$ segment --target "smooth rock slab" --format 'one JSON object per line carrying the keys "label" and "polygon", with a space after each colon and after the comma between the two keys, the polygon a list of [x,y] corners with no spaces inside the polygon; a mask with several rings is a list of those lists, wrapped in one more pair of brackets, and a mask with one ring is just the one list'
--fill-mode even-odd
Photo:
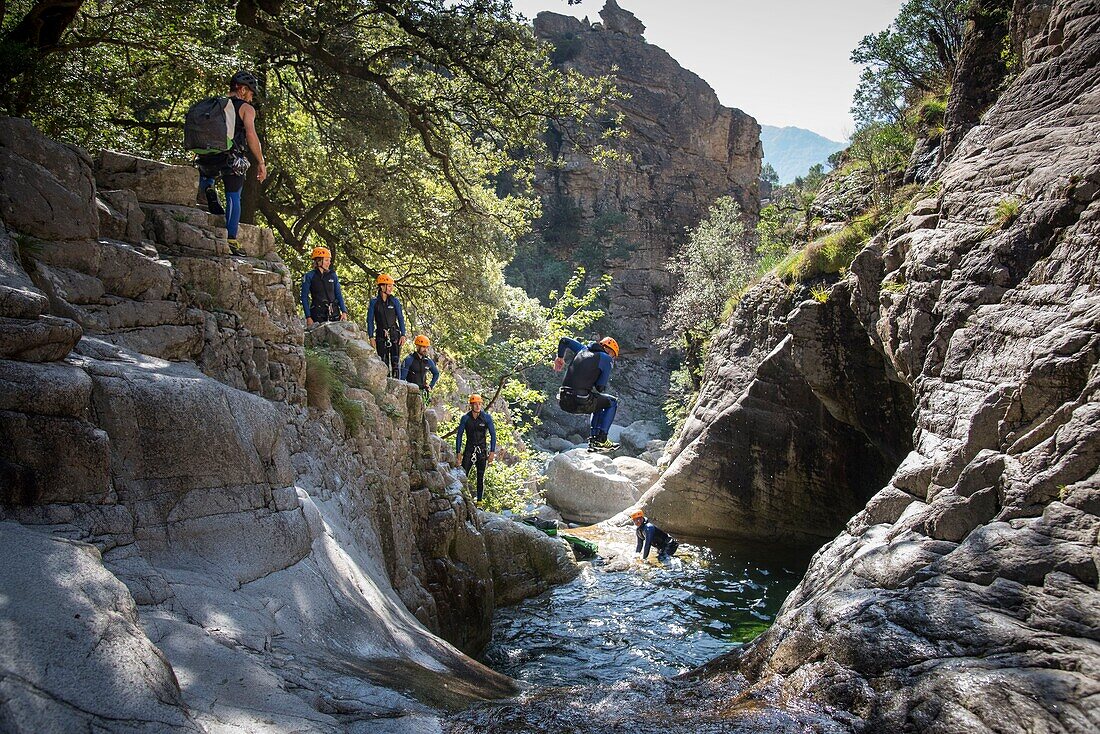
{"label": "smooth rock slab", "polygon": [[33,532],[13,523],[0,523],[0,597],[3,601],[0,617],[0,729],[8,733],[26,733],[95,731],[128,733],[201,732],[184,709],[175,675],[160,651],[150,641],[139,627],[135,605],[124,585],[103,568],[96,548]]}
{"label": "smooth rock slab", "polygon": [[507,606],[544,592],[554,585],[570,581],[579,574],[580,568],[567,544],[562,540],[548,536],[540,530],[499,515],[480,511],[479,515],[486,540],[492,569],[495,605]]}

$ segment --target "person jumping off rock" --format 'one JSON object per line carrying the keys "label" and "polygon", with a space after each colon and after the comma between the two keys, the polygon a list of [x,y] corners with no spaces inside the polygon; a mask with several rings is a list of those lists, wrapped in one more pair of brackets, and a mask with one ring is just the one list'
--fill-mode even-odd
{"label": "person jumping off rock", "polygon": [[[258,80],[251,72],[241,70],[230,79],[229,100],[232,104],[235,118],[227,128],[231,128],[232,144],[230,148],[222,152],[198,154],[196,165],[200,173],[199,188],[206,198],[210,213],[217,215],[225,215],[228,242],[231,252],[236,255],[241,254],[237,239],[241,214],[241,195],[247,171],[251,164],[246,154],[246,149],[251,152],[258,165],[256,179],[262,183],[268,175],[260,141],[255,126],[256,111],[253,103],[257,96]],[[224,209],[219,201],[215,184],[218,178],[222,179],[226,195],[226,203]],[[232,117],[226,107],[226,117]]]}
{"label": "person jumping off rock", "polygon": [[337,274],[330,269],[331,253],[327,248],[317,247],[312,250],[314,268],[304,275],[300,298],[305,316],[307,326],[328,321],[348,321],[348,315]]}
{"label": "person jumping off rock", "polygon": [[572,351],[574,355],[565,374],[558,396],[560,409],[573,414],[592,414],[589,450],[607,452],[617,449],[619,445],[608,440],[608,433],[613,423],[617,407],[617,399],[613,396],[604,394],[610,379],[614,358],[618,357],[619,349],[616,340],[609,336],[585,346],[569,337],[564,337],[559,341],[557,356],[554,361],[554,371],[561,371],[565,363],[564,356],[567,351]]}
{"label": "person jumping off rock", "polygon": [[[430,339],[424,335],[417,335],[414,340],[414,351],[402,362],[400,370],[400,379],[418,386],[424,395],[426,401],[431,389],[435,386],[439,376],[439,371],[433,360],[428,357],[428,350],[431,344]],[[431,380],[429,385],[427,377],[430,372]]]}
{"label": "person jumping off rock", "polygon": [[378,355],[387,366],[393,378],[400,379],[400,347],[406,342],[404,318],[400,302],[393,294],[395,287],[395,280],[385,272],[376,277],[377,295],[370,300],[367,317],[367,328],[371,345],[376,348]]}
{"label": "person jumping off rock", "polygon": [[[476,466],[477,471],[476,482],[476,502],[481,503],[484,489],[484,477],[487,464],[496,459],[496,436],[494,423],[488,412],[483,410],[483,399],[477,393],[469,396],[469,411],[463,415],[457,428],[455,449],[456,455],[456,465],[461,455],[461,466],[467,477],[472,466]],[[490,437],[490,446],[486,448],[486,434]],[[465,437],[465,448],[463,451],[463,441]]]}
{"label": "person jumping off rock", "polygon": [[651,547],[656,547],[658,552],[657,559],[662,562],[666,561],[672,557],[678,547],[678,542],[667,533],[656,526],[646,517],[643,511],[639,509],[631,513],[630,517],[635,526],[637,540],[635,554],[641,554],[642,561],[648,559]]}

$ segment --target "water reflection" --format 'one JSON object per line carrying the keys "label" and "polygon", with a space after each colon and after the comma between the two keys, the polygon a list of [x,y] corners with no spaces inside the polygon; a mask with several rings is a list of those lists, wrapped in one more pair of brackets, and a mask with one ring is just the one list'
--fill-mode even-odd
{"label": "water reflection", "polygon": [[810,555],[782,549],[720,545],[705,547],[682,544],[677,558],[668,565],[628,566],[622,553],[587,569],[576,581],[495,613],[493,639],[483,658],[492,668],[529,684],[549,686],[608,683],[641,676],[679,674],[749,641],[769,626],[781,604],[803,574]]}

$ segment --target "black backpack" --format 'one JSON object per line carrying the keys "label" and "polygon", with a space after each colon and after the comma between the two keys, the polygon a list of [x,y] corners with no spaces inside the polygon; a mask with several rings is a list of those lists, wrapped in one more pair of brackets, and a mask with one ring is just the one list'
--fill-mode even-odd
{"label": "black backpack", "polygon": [[199,155],[225,152],[233,148],[236,129],[237,117],[235,106],[229,97],[212,97],[193,104],[186,113],[184,125],[184,149]]}

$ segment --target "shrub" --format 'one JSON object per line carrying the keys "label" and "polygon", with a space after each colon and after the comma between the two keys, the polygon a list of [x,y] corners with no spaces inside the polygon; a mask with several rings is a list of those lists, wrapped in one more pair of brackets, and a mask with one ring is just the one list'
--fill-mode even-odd
{"label": "shrub", "polygon": [[877,208],[872,208],[849,223],[842,229],[810,243],[801,251],[787,256],[776,268],[776,276],[788,283],[795,281],[801,282],[824,275],[836,274],[846,270],[867,241],[884,227],[884,218]]}

